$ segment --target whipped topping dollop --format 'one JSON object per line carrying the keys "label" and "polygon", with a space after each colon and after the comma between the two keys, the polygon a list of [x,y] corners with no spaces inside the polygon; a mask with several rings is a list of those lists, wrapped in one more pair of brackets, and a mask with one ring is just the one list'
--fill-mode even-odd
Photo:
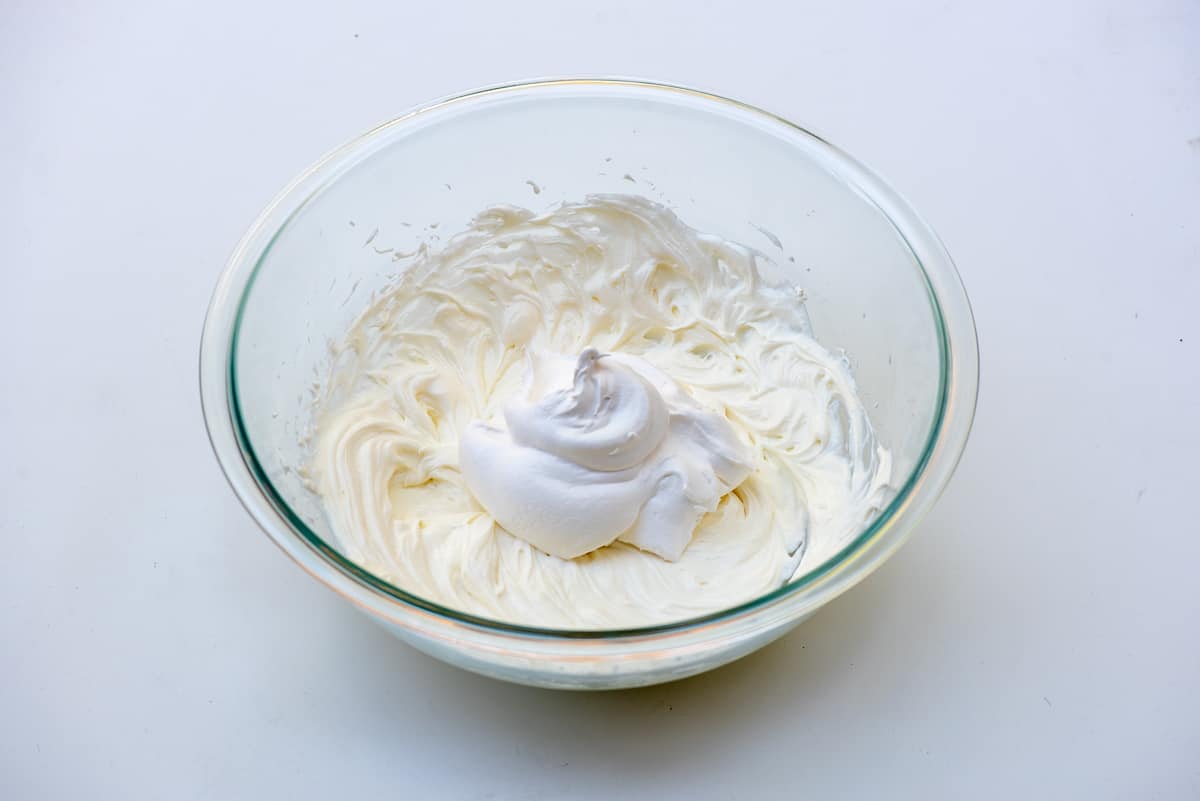
{"label": "whipped topping dollop", "polygon": [[846,359],[814,340],[802,293],[763,255],[724,238],[695,231],[665,206],[628,195],[604,195],[538,213],[508,206],[488,209],[442,246],[384,266],[402,268],[334,345],[313,409],[313,451],[308,470],[338,547],[347,558],[418,597],[482,617],[544,627],[598,629],[653,625],[710,613],[750,600],[825,562],[853,539],[890,498],[891,456],[877,441]]}
{"label": "whipped topping dollop", "polygon": [[677,383],[642,359],[618,354],[603,354],[588,346],[576,359],[530,351],[525,396],[503,407],[504,426],[475,421],[466,428],[460,440],[460,466],[469,490],[501,527],[545,552],[564,559],[579,557],[620,539],[669,561],[679,560],[702,516],[715,510],[721,497],[741,483],[752,470],[752,454],[725,418],[702,409]]}

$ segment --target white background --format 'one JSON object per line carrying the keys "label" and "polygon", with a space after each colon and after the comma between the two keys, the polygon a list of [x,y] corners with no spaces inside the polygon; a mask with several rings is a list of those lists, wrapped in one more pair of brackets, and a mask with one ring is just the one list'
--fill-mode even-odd
{"label": "white background", "polygon": [[[0,799],[516,798],[1197,799],[1200,791],[1200,5],[1193,2],[1112,2],[734,3],[407,3],[2,2],[0,18]],[[219,269],[244,228],[282,185],[325,150],[424,99],[509,79],[568,73],[617,73],[686,82],[759,104],[814,128],[880,171],[933,223],[957,261],[975,307],[982,351],[982,388],[974,435],[955,481],[913,541],[873,577],[778,643],[728,668],[674,685],[605,694],[565,694],[506,685],[448,668],[392,640],[288,562],[253,525],[225,485],[206,442],[198,404],[196,358],[202,315]]]}

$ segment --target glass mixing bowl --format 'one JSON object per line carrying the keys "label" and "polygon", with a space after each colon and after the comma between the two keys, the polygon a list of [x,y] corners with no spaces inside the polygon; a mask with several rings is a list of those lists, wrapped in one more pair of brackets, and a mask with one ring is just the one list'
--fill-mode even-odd
{"label": "glass mixing bowl", "polygon": [[[872,572],[902,544],[945,487],[965,446],[974,412],[978,377],[977,344],[969,302],[951,260],[934,233],[892,189],[848,155],[803,128],[751,106],[691,89],[629,80],[575,79],[540,81],[486,89],[433,103],[386,123],[329,154],[288,186],[248,230],[219,279],[204,326],[200,364],[202,405],[213,448],[235,492],[260,526],[301,567],[402,639],[437,658],[480,673],[527,684],[569,688],[629,687],[677,679],[727,663],[775,639]],[[397,267],[392,255],[452,234],[488,205],[513,204],[538,209],[604,192],[640,194],[673,207],[691,227],[761,249],[805,291],[816,337],[831,350],[845,349],[881,442],[893,452],[895,498],[858,536],[820,561],[805,560],[792,582],[747,603],[696,619],[632,630],[553,630],[481,619],[413,595],[369,573],[341,555],[322,508],[302,477],[310,398],[328,368],[328,342],[339,340],[374,292],[387,286]]]}

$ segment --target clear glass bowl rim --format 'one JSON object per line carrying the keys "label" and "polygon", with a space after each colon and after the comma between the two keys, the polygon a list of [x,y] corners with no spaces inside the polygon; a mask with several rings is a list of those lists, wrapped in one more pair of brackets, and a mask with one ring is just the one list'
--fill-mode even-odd
{"label": "clear glass bowl rim", "polygon": [[[800,125],[751,105],[705,91],[667,83],[630,78],[574,77],[537,79],[480,88],[423,104],[336,148],[294,179],[260,214],[235,249],[217,283],[204,322],[200,350],[200,389],[202,410],[211,445],[225,475],[243,505],[269,537],[305,571],[360,608],[399,626],[451,644],[472,633],[536,639],[543,645],[556,640],[625,643],[640,641],[662,644],[665,636],[702,634],[705,641],[741,628],[753,618],[756,628],[774,626],[816,609],[866,577],[899,547],[941,494],[964,450],[973,420],[978,389],[978,342],[971,308],[959,275],[941,240],[907,202],[877,175],[837,147]],[[923,275],[937,328],[940,360],[939,406],[917,465],[883,513],[831,559],[803,577],[739,605],[699,617],[648,627],[597,630],[551,629],[492,620],[455,610],[408,593],[351,563],[314,532],[283,502],[255,453],[241,419],[237,393],[236,348],[242,312],[260,266],[277,236],[297,213],[352,160],[384,136],[418,117],[455,104],[466,104],[502,93],[535,93],[549,89],[604,87],[642,93],[683,94],[699,105],[714,104],[741,117],[754,118],[808,138],[838,165],[839,176],[853,184],[890,222],[910,250]]]}

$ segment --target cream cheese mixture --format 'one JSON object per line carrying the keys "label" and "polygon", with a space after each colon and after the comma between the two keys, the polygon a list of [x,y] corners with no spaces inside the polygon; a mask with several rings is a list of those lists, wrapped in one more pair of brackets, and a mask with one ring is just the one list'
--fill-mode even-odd
{"label": "cream cheese mixture", "polygon": [[760,253],[694,230],[664,207],[639,197],[604,195],[541,214],[510,207],[488,209],[437,253],[422,251],[388,290],[375,299],[336,348],[334,367],[314,413],[315,445],[310,472],[344,554],[359,565],[415,595],[475,615],[535,626],[598,629],[651,625],[717,611],[770,591],[794,576],[801,561],[816,565],[848,543],[889,499],[890,456],[876,439],[846,362],[814,341],[800,290],[760,276]]}

